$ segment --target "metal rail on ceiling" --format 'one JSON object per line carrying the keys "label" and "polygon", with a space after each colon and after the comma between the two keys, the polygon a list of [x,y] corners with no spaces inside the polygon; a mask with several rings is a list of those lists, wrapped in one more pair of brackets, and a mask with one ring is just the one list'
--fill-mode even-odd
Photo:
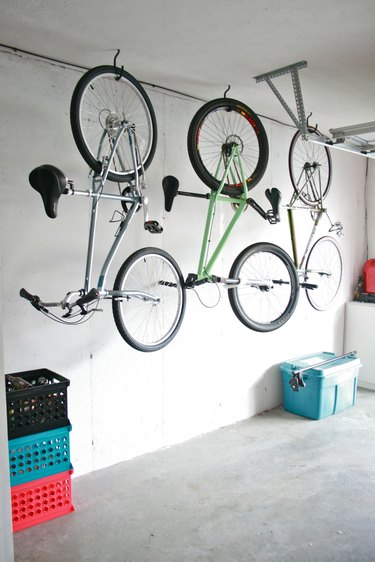
{"label": "metal rail on ceiling", "polygon": [[[329,130],[331,137],[309,131],[305,111],[301,85],[299,77],[299,70],[304,68],[308,65],[306,61],[301,61],[296,63],[267,72],[254,77],[257,82],[265,81],[271,89],[294,123],[300,132],[304,139],[331,147],[359,154],[371,158],[375,158],[375,121],[356,125],[341,127]],[[273,82],[273,79],[290,73],[292,82],[297,114],[289,106]],[[370,135],[372,138],[366,138]]]}

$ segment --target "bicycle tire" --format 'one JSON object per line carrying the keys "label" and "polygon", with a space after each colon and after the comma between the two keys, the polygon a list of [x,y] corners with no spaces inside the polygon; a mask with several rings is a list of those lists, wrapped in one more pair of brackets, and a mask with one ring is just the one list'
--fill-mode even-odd
{"label": "bicycle tire", "polygon": [[[264,175],[267,167],[269,151],[267,135],[262,123],[257,115],[243,103],[229,98],[219,98],[211,101],[203,105],[194,116],[189,127],[187,139],[188,153],[193,168],[203,183],[216,192],[219,187],[224,173],[224,165],[222,161],[222,148],[225,143],[236,142],[240,148],[241,160],[248,190],[254,188]],[[243,192],[243,184],[239,174],[227,180],[222,190],[222,194],[237,197]]]}
{"label": "bicycle tire", "polygon": [[343,262],[342,253],[339,245],[335,239],[330,236],[324,236],[317,240],[311,249],[307,257],[304,278],[307,283],[315,284],[319,286],[313,289],[306,289],[306,295],[309,302],[313,308],[319,311],[327,310],[330,307],[337,296],[341,285],[343,273]]}
{"label": "bicycle tire", "polygon": [[241,280],[239,285],[229,289],[228,294],[231,306],[238,319],[247,327],[258,332],[269,332],[277,329],[284,325],[291,317],[297,305],[299,294],[299,281],[297,272],[293,262],[289,255],[277,245],[265,242],[260,242],[245,248],[234,261],[228,277]]}
{"label": "bicycle tire", "polygon": [[[304,203],[309,206],[318,206],[327,195],[330,188],[332,177],[332,163],[330,151],[326,146],[303,139],[301,132],[297,131],[293,137],[290,145],[288,158],[289,174],[296,196]],[[318,134],[315,129],[309,128],[307,132]]]}
{"label": "bicycle tire", "polygon": [[[80,78],[73,92],[70,109],[70,118],[72,131],[77,147],[83,158],[93,171],[99,174],[102,168],[102,159],[109,156],[111,146],[111,142],[118,129],[119,125],[124,119],[135,125],[135,132],[139,147],[140,161],[137,165],[138,171],[149,166],[154,156],[157,142],[157,125],[154,110],[150,100],[146,92],[139,82],[129,73],[113,66],[99,66],[91,69]],[[120,141],[107,176],[109,180],[118,182],[131,181],[136,177],[128,137],[126,131]]]}
{"label": "bicycle tire", "polygon": [[141,291],[154,296],[159,302],[133,297],[113,298],[112,303],[113,316],[118,330],[125,341],[136,350],[144,352],[150,352],[159,350],[169,344],[178,332],[184,316],[186,303],[186,291],[182,274],[179,267],[175,261],[168,253],[161,249],[148,247],[135,252],[127,258],[118,271],[114,284],[114,291]]}

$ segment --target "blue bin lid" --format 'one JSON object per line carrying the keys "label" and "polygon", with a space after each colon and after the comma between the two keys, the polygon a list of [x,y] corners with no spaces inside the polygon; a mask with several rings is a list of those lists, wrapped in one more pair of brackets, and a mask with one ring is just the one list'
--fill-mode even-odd
{"label": "blue bin lid", "polygon": [[[299,357],[283,362],[280,366],[281,370],[286,371],[291,374],[295,371],[302,369],[309,369],[303,372],[303,376],[325,377],[336,374],[349,368],[355,367],[359,368],[361,365],[360,359],[354,355],[349,353],[345,356],[338,356],[335,361],[336,354],[331,352],[318,352],[315,353]],[[318,365],[326,361],[327,361],[326,365]]]}

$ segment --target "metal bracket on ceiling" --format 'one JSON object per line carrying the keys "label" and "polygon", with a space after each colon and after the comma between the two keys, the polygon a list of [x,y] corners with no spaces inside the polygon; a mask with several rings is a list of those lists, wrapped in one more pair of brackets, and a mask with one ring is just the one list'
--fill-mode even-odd
{"label": "metal bracket on ceiling", "polygon": [[[303,99],[300,81],[298,71],[307,66],[307,61],[300,61],[300,62],[289,65],[254,77],[257,82],[265,81],[271,89],[301,133],[305,140],[307,137],[307,126]],[[291,76],[297,111],[297,117],[282,96],[272,81],[272,79],[286,74],[291,74]]]}
{"label": "metal bracket on ceiling", "polygon": [[[367,140],[358,136],[375,132],[375,122],[366,123],[347,127],[343,127],[329,130],[332,139],[317,133],[317,130],[313,132],[309,131],[308,126],[308,119],[305,114],[304,105],[301,87],[298,71],[307,66],[307,61],[300,61],[300,62],[283,67],[270,72],[264,73],[254,77],[257,82],[265,81],[274,93],[294,123],[304,139],[330,147],[349,151],[375,159],[375,140]],[[297,118],[273,83],[272,79],[286,74],[290,74],[291,76],[297,111]]]}

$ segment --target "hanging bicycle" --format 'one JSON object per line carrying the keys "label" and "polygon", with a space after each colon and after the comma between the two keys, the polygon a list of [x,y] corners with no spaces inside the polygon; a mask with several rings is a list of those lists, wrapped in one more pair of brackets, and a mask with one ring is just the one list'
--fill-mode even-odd
{"label": "hanging bicycle", "polygon": [[[330,153],[327,147],[304,140],[301,132],[297,131],[291,142],[288,159],[290,176],[294,191],[287,209],[289,226],[294,262],[301,280],[299,285],[306,290],[307,297],[312,307],[320,311],[328,309],[333,303],[340,289],[343,273],[343,260],[340,247],[336,239],[329,235],[321,237],[313,244],[314,237],[322,217],[325,214],[330,224],[329,233],[335,233],[338,237],[342,235],[343,227],[341,222],[332,222],[323,203],[330,187],[332,175],[332,165]],[[301,259],[298,256],[294,217],[295,210],[307,210],[314,222]]]}
{"label": "hanging bicycle", "polygon": [[[122,69],[112,66],[100,66],[90,70],[79,80],[72,97],[70,114],[72,130],[78,149],[93,171],[92,188],[88,191],[80,191],[57,167],[50,165],[42,165],[33,170],[29,177],[31,186],[41,194],[47,215],[52,219],[57,216],[59,198],[63,194],[79,195],[91,198],[92,202],[84,283],[82,289],[69,291],[61,301],[47,302],[21,288],[20,295],[30,301],[35,308],[54,320],[67,324],[78,324],[88,319],[97,309],[99,301],[103,299],[111,299],[115,323],[121,335],[130,346],[142,352],[156,351],[166,346],[175,336],[181,325],[185,309],[185,287],[181,271],[174,259],[162,249],[150,247],[140,249],[127,258],[118,271],[113,289],[107,289],[106,282],[109,270],[131,221],[141,208],[144,213],[144,229],[153,234],[162,233],[162,228],[157,221],[148,220],[148,200],[143,192],[145,185],[145,170],[150,164],[155,152],[157,137],[157,129],[154,111],[146,92],[136,79]],[[115,238],[105,259],[95,286],[91,283],[97,219],[99,203],[104,200],[119,201],[121,205],[120,219]],[[106,193],[104,189],[107,179],[118,182],[126,182],[126,188],[120,189],[118,194]],[[50,312],[51,307],[60,308],[63,313],[61,317]]]}
{"label": "hanging bicycle", "polygon": [[[191,163],[198,176],[212,191],[207,194],[179,191],[179,181],[173,176],[164,177],[163,184],[166,210],[170,212],[175,195],[206,198],[209,202],[197,272],[188,274],[185,282],[187,289],[195,289],[206,283],[219,284],[228,290],[229,301],[236,316],[247,327],[258,332],[268,332],[279,328],[287,322],[293,314],[298,300],[299,286],[297,272],[289,255],[277,245],[265,242],[255,243],[244,249],[234,261],[228,277],[214,275],[212,270],[241,215],[249,205],[253,208],[266,220],[273,224],[279,221],[280,192],[275,188],[265,190],[272,209],[266,212],[248,195],[248,191],[260,181],[267,166],[268,154],[268,141],[262,123],[252,110],[237,100],[222,98],[204,104],[193,118],[188,133],[188,151]],[[234,214],[213,251],[209,252],[210,241],[216,207],[219,202],[232,204]]]}

